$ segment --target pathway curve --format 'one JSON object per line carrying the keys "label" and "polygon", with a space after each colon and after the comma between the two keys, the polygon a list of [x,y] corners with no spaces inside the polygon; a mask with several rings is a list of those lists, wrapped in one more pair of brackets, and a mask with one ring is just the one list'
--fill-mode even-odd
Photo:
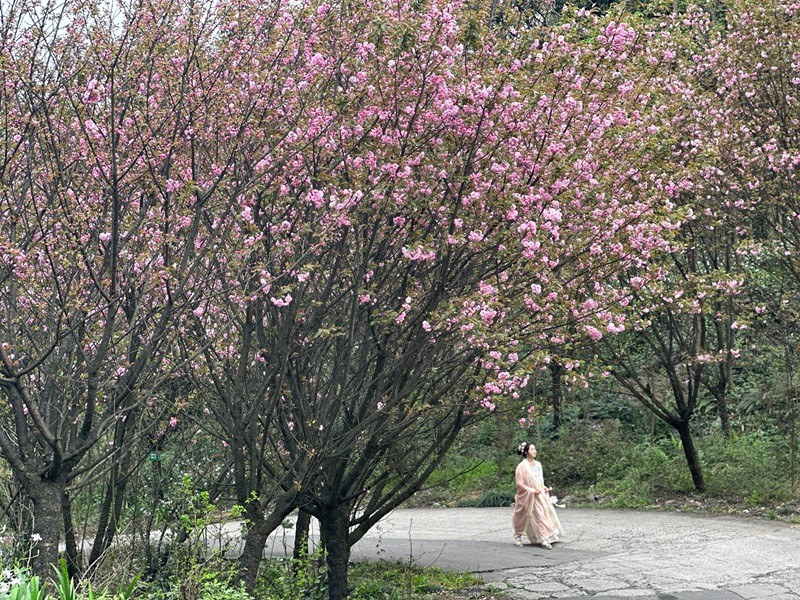
{"label": "pathway curve", "polygon": [[352,549],[354,559],[392,558],[478,574],[486,581],[506,590],[509,598],[530,599],[593,596],[606,598],[655,597],[665,600],[676,597],[683,600],[800,599],[800,525],[742,517],[697,515],[681,513],[572,509],[558,511],[569,538],[548,550],[535,546],[514,547],[510,535],[511,508],[453,508],[449,509],[402,509],[393,512]]}

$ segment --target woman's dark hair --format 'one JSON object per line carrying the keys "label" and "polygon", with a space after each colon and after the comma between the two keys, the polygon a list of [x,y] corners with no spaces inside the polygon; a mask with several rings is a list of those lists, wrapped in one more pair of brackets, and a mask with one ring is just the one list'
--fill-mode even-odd
{"label": "woman's dark hair", "polygon": [[529,442],[523,442],[518,446],[517,451],[521,456],[525,457],[531,445]]}

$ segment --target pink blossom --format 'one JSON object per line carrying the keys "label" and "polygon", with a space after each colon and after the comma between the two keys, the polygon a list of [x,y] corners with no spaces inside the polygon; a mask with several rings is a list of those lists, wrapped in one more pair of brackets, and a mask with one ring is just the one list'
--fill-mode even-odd
{"label": "pink blossom", "polygon": [[283,299],[273,297],[269,299],[275,306],[280,307],[285,307],[291,304],[293,299],[291,294],[287,294]]}
{"label": "pink blossom", "polygon": [[598,329],[592,326],[587,325],[584,328],[587,333],[592,340],[597,341],[602,339],[603,335]]}

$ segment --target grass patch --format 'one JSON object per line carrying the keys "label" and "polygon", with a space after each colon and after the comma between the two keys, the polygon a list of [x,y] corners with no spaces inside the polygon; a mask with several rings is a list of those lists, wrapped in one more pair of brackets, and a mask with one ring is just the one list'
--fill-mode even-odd
{"label": "grass patch", "polygon": [[[462,598],[459,592],[481,586],[483,581],[471,574],[451,572],[437,567],[422,567],[412,563],[392,561],[350,563],[349,572],[350,600],[386,600],[421,599],[433,596],[437,598]],[[301,561],[282,558],[270,558],[263,562],[255,597],[259,600],[327,600],[327,590],[324,560],[320,553]]]}
{"label": "grass patch", "polygon": [[437,567],[422,567],[407,563],[379,561],[381,562],[361,562],[351,565],[350,574],[351,598],[359,600],[390,600],[406,598],[423,598],[428,595],[446,591],[462,590],[482,584],[481,580],[471,574],[450,572]]}

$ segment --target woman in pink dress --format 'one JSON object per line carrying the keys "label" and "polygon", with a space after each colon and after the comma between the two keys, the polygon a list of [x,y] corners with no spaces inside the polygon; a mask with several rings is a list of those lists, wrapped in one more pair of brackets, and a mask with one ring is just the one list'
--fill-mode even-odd
{"label": "woman in pink dress", "polygon": [[544,485],[541,462],[536,461],[537,452],[535,446],[527,442],[522,442],[517,449],[524,459],[517,466],[515,474],[516,490],[513,518],[514,540],[517,546],[523,546],[522,535],[526,535],[532,544],[540,544],[543,548],[551,549],[551,545],[565,535],[550,497],[550,489]]}

